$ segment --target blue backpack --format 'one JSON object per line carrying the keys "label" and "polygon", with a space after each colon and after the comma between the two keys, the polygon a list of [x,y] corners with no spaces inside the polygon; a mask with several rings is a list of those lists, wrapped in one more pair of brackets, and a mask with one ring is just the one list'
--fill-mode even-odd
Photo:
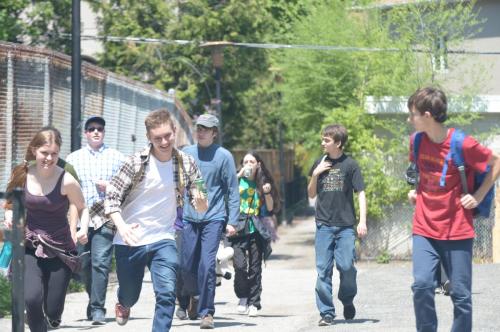
{"label": "blue backpack", "polygon": [[[445,159],[440,180],[440,186],[445,187],[445,178],[448,168],[448,161],[451,159],[458,169],[460,173],[462,188],[464,194],[469,193],[465,170],[465,164],[463,154],[463,142],[466,136],[465,132],[455,129],[451,136],[450,150]],[[484,198],[474,210],[473,214],[485,217],[489,217],[491,208],[495,195],[493,185]],[[422,132],[417,132],[414,136],[413,147],[414,161],[416,166],[418,160],[419,148],[422,137]],[[486,175],[490,169],[490,165],[484,173],[474,172],[474,191],[478,189],[483,182]]]}

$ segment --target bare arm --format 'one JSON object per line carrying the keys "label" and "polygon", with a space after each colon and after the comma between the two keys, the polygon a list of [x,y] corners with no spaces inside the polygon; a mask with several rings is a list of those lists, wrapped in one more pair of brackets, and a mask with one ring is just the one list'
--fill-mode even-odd
{"label": "bare arm", "polygon": [[308,194],[309,198],[313,198],[316,197],[317,193],[317,184],[318,176],[322,173],[330,169],[331,169],[332,165],[331,162],[325,161],[325,157],[316,167],[313,172],[310,180],[308,186]]}
{"label": "bare arm", "polygon": [[359,209],[360,216],[359,217],[359,222],[357,228],[358,236],[362,238],[363,237],[367,234],[366,216],[367,214],[366,196],[365,191],[360,191],[358,195]]}
{"label": "bare arm", "polygon": [[13,211],[9,209],[5,209],[4,216],[4,225],[7,229],[11,229],[12,227]]}
{"label": "bare arm", "polygon": [[[66,194],[70,203],[70,207],[73,206],[76,210],[80,219],[81,225],[80,230],[76,234],[77,238],[80,243],[84,244],[88,241],[87,237],[89,222],[89,214],[87,206],[86,208],[84,197],[79,184],[73,176],[69,173],[65,173],[64,177],[63,194]],[[70,228],[73,227],[76,229],[76,216],[73,221],[70,220]]]}
{"label": "bare arm", "polygon": [[70,204],[69,207],[68,213],[68,217],[70,228],[72,238],[75,243],[77,242],[77,235],[76,237],[77,231],[77,226],[79,218],[79,215],[78,210],[74,204]]}
{"label": "bare arm", "polygon": [[313,198],[316,197],[317,193],[317,181],[318,177],[313,175],[310,180],[307,189],[309,198]]}
{"label": "bare arm", "polygon": [[262,190],[263,190],[265,201],[267,211],[272,211],[274,207],[274,202],[271,193],[272,188],[270,183],[265,183],[263,186]]}
{"label": "bare arm", "polygon": [[136,223],[130,225],[125,222],[120,212],[112,212],[109,216],[117,228],[117,230],[124,242],[128,245],[132,245],[138,242],[138,239],[135,230],[139,225]]}

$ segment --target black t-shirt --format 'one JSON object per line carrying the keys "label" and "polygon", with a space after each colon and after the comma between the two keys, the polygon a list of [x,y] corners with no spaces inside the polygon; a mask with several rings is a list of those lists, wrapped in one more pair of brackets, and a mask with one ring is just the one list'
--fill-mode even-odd
{"label": "black t-shirt", "polygon": [[332,159],[327,156],[323,156],[315,162],[310,171],[310,177],[319,163],[324,159],[332,163],[332,168],[328,171],[323,172],[318,176],[317,185],[316,212],[316,221],[331,226],[353,226],[356,222],[356,218],[353,197],[353,192],[359,192],[365,190],[364,182],[360,168],[356,161],[347,155],[343,154],[339,159]]}

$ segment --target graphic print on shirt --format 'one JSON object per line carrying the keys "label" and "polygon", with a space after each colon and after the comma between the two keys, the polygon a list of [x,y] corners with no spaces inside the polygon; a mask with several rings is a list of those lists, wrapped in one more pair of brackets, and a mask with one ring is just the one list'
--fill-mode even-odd
{"label": "graphic print on shirt", "polygon": [[[420,184],[422,189],[427,192],[441,192],[446,189],[440,186],[440,179],[444,163],[444,158],[440,159],[429,155],[424,153],[420,153],[419,158],[420,165],[419,167],[424,172],[420,172]],[[449,165],[448,172],[449,174],[452,170]]]}
{"label": "graphic print on shirt", "polygon": [[259,211],[258,207],[260,206],[260,201],[258,193],[256,189],[256,182],[252,181],[242,178],[240,181],[239,191],[240,193],[240,212],[245,214],[258,215]]}
{"label": "graphic print on shirt", "polygon": [[336,168],[331,168],[328,172],[327,176],[326,176],[321,179],[322,191],[325,192],[342,191],[344,186],[344,179],[345,175],[342,173],[340,169]]}

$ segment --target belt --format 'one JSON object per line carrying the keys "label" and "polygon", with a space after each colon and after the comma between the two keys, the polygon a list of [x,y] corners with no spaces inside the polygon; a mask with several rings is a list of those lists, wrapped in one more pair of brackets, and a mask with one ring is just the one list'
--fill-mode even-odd
{"label": "belt", "polygon": [[102,225],[102,226],[110,229],[114,231],[116,230],[116,227],[114,223],[110,220],[106,222]]}

